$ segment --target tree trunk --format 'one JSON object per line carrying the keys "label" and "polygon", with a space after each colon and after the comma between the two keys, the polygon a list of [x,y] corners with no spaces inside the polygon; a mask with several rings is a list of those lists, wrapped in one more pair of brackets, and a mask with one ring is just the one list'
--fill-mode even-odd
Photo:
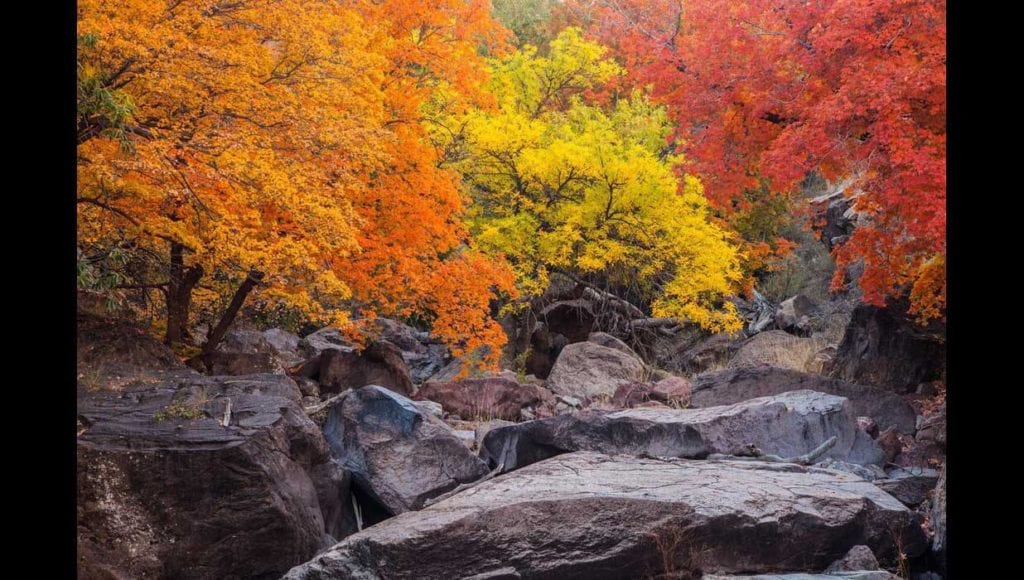
{"label": "tree trunk", "polygon": [[236,291],[230,303],[215,328],[211,330],[205,343],[201,349],[204,354],[212,352],[223,338],[231,324],[235,319],[247,296],[262,280],[265,275],[261,272],[252,269],[246,278]]}
{"label": "tree trunk", "polygon": [[192,291],[199,281],[203,274],[203,269],[199,266],[193,266],[186,268],[184,264],[184,255],[185,247],[178,243],[172,243],[170,251],[170,274],[166,292],[167,312],[167,328],[164,342],[170,346],[181,342],[186,335],[191,303]]}

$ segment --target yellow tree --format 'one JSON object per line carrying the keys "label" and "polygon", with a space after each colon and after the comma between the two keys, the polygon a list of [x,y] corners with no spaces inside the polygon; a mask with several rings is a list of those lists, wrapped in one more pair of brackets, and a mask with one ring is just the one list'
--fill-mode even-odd
{"label": "yellow tree", "polygon": [[552,40],[547,56],[540,56],[532,45],[492,63],[490,86],[499,104],[496,111],[478,109],[453,118],[436,138],[446,150],[449,162],[460,169],[473,199],[468,220],[477,245],[489,254],[506,257],[515,269],[519,286],[528,294],[538,294],[547,287],[549,274],[556,270],[574,276],[598,274],[610,282],[639,285],[654,316],[686,319],[712,330],[736,330],[741,322],[726,296],[734,292],[740,278],[737,253],[726,232],[710,222],[700,180],[677,170],[684,160],[672,154],[667,139],[672,127],[663,108],[652,105],[640,91],[603,106],[587,95],[604,87],[624,71],[604,54],[605,48],[582,39],[578,30],[569,27]]}

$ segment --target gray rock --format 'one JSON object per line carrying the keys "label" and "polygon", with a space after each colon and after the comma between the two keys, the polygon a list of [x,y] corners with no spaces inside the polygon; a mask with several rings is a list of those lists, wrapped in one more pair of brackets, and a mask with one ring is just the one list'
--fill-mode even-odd
{"label": "gray rock", "polygon": [[299,351],[302,356],[308,360],[319,356],[324,350],[331,349],[336,349],[348,352],[355,352],[355,347],[350,341],[346,339],[338,329],[331,327],[325,327],[314,332],[299,340]]}
{"label": "gray rock", "polygon": [[662,460],[582,452],[564,455],[488,481],[420,511],[405,513],[348,538],[285,575],[287,580],[341,578],[585,578],[598,580],[675,574],[679,577],[695,577],[702,572],[714,574],[770,572],[792,566],[797,569],[823,569],[855,545],[867,545],[883,558],[892,558],[895,548],[891,533],[903,534],[906,552],[913,557],[927,549],[917,515],[874,486],[855,477],[812,468],[758,462]]}
{"label": "gray rock", "polygon": [[420,409],[412,400],[380,386],[370,385],[348,393],[330,407],[323,430],[333,457],[352,474],[354,487],[389,514],[397,514],[422,507],[424,501],[452,489],[459,484],[475,480],[487,472],[485,464],[477,458],[445,423]]}
{"label": "gray rock", "polygon": [[[347,525],[348,493],[344,485],[346,474],[330,465],[327,446],[319,430],[298,405],[300,394],[294,382],[281,375],[257,375],[245,377],[208,377],[188,371],[150,386],[121,393],[94,393],[78,399],[79,434],[77,444],[79,577],[170,578],[274,578],[355,529]],[[231,408],[228,426],[223,425],[229,401]]]}
{"label": "gray rock", "polygon": [[946,525],[946,464],[944,463],[940,471],[940,476],[932,498],[932,507],[930,521],[934,535],[932,541],[931,549],[942,571],[945,571],[946,565],[947,532]]}
{"label": "gray rock", "polygon": [[809,331],[809,317],[815,313],[817,305],[809,298],[801,293],[780,303],[775,313],[775,324],[779,329],[801,335]]}
{"label": "gray rock", "polygon": [[602,346],[616,350],[640,359],[639,355],[623,341],[609,334],[602,332],[593,332],[588,335],[587,341]]}
{"label": "gray rock", "polygon": [[915,437],[918,442],[931,442],[945,449],[947,441],[946,436],[946,420],[945,403],[938,408],[934,414],[922,419],[920,427]]}
{"label": "gray rock", "polygon": [[850,549],[844,557],[831,564],[824,572],[828,573],[854,571],[861,571],[880,570],[879,564],[874,554],[868,546],[862,545],[857,545]]}
{"label": "gray rock", "polygon": [[451,382],[456,380],[462,370],[463,362],[457,358],[453,358],[436,372],[428,377],[425,381],[434,382]]}
{"label": "gray rock", "polygon": [[768,396],[799,389],[807,389],[836,395],[849,399],[855,416],[867,416],[873,418],[880,429],[895,427],[898,432],[910,434],[914,432],[916,421],[913,408],[899,396],[885,390],[851,383],[818,375],[771,367],[732,369],[698,375],[693,381],[690,405],[694,408],[730,404],[753,398]]}
{"label": "gray rock", "polygon": [[300,391],[304,397],[312,397],[318,399],[320,396],[319,385],[315,380],[300,376],[291,377],[296,383]]}
{"label": "gray rock", "polygon": [[300,340],[298,336],[279,328],[275,328],[264,331],[252,329],[239,328],[229,330],[217,346],[216,351],[222,353],[249,354],[268,354],[276,364],[283,368],[290,368],[300,364],[306,359],[300,351]]}
{"label": "gray rock", "polygon": [[465,444],[467,448],[471,449],[474,447],[476,438],[475,431],[471,430],[453,430],[453,434],[461,441]]}
{"label": "gray rock", "polygon": [[582,407],[582,402],[579,398],[563,395],[556,395],[555,397],[559,402],[563,403],[567,406],[573,408],[578,409]]}
{"label": "gray rock", "polygon": [[492,468],[504,463],[506,472],[566,452],[588,450],[611,454],[645,455],[659,457],[704,457],[712,453],[730,454],[749,445],[757,446],[763,453],[791,457],[807,453],[834,435],[838,440],[825,457],[861,464],[880,463],[883,455],[873,440],[857,429],[847,399],[806,390],[746,401],[735,405],[700,409],[632,409],[612,412],[591,410],[518,424],[491,430],[484,438],[480,454]]}
{"label": "gray rock", "polygon": [[938,471],[930,468],[900,468],[888,472],[888,478],[875,481],[876,485],[909,507],[916,507],[925,501],[932,490],[936,487],[939,477]]}
{"label": "gray rock", "polygon": [[426,331],[420,331],[406,324],[387,318],[378,318],[373,321],[377,337],[386,340],[399,348],[408,368],[412,382],[418,385],[440,371],[445,365],[449,358],[448,349]]}
{"label": "gray rock", "polygon": [[856,307],[828,371],[830,375],[843,380],[877,386],[903,394],[913,392],[920,383],[939,379],[944,375],[946,354],[944,339],[945,330],[941,323],[933,323],[926,329],[899,312],[906,312],[902,300],[883,308],[862,304]]}
{"label": "gray rock", "polygon": [[644,365],[638,358],[617,350],[589,342],[582,342],[568,345],[562,349],[547,380],[547,387],[556,394],[591,400],[603,397],[611,398],[619,385],[634,382],[642,382],[645,370]]}

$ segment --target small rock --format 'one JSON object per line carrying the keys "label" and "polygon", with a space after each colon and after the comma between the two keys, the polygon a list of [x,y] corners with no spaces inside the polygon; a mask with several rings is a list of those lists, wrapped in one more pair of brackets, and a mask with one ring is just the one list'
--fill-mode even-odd
{"label": "small rock", "polygon": [[824,572],[828,573],[850,571],[862,571],[879,570],[880,566],[874,554],[868,546],[862,545],[857,545],[850,549],[844,557],[831,564]]}
{"label": "small rock", "polygon": [[675,376],[670,376],[655,383],[651,391],[651,398],[655,400],[682,407],[688,406],[690,401],[692,387],[690,381],[684,378]]}
{"label": "small rock", "polygon": [[582,402],[578,398],[566,395],[555,395],[555,398],[569,407],[577,409],[582,408]]}

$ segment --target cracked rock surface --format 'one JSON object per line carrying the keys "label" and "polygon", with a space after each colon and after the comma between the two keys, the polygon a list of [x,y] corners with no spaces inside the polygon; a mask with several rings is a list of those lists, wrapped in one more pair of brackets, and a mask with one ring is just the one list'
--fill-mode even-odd
{"label": "cracked rock surface", "polygon": [[680,578],[700,578],[701,574],[780,573],[795,570],[822,570],[857,544],[869,546],[882,562],[894,557],[892,534],[902,534],[906,553],[916,556],[927,548],[917,515],[872,484],[854,476],[818,468],[760,462],[668,460],[578,452],[552,458],[492,479],[422,510],[405,513],[351,536],[306,564],[291,569],[285,579],[371,578],[494,578],[609,579],[671,573]]}
{"label": "cracked rock surface", "polygon": [[[82,393],[78,401],[79,434],[77,444],[79,578],[274,578],[353,530],[347,504],[347,476],[330,463],[326,444],[317,427],[298,406],[300,395],[295,382],[281,375],[209,377],[181,370],[171,376],[161,375],[156,384],[122,392]],[[229,400],[232,408],[228,425],[223,425]]]}
{"label": "cracked rock surface", "polygon": [[507,471],[567,452],[589,450],[612,454],[648,455],[658,457],[705,457],[711,453],[734,454],[737,449],[753,444],[765,454],[792,457],[808,453],[832,436],[837,436],[837,442],[824,457],[859,464],[881,463],[883,456],[876,443],[856,428],[856,421],[846,398],[806,390],[749,400],[732,405],[694,409],[649,409],[641,408],[610,412],[590,410],[493,429],[483,439],[480,454],[492,468],[502,463]]}

